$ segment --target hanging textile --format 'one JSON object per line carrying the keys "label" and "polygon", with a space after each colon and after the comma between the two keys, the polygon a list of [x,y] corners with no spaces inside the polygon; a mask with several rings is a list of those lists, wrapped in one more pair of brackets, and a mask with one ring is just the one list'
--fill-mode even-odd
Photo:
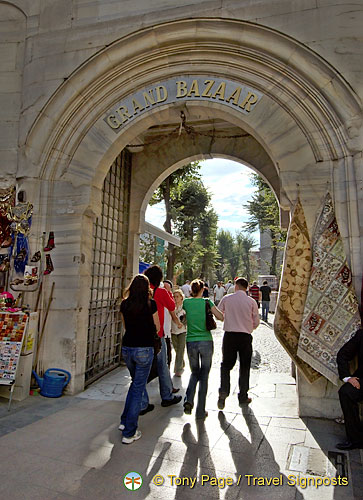
{"label": "hanging textile", "polygon": [[284,256],[283,269],[274,323],[274,328],[275,334],[282,345],[305,377],[309,382],[313,382],[319,378],[320,374],[297,356],[298,343],[300,332],[311,269],[311,250],[309,236],[302,206],[299,199],[298,199],[294,208],[288,232]]}
{"label": "hanging textile", "polygon": [[360,317],[356,295],[352,283],[352,275],[347,263],[342,240],[335,217],[335,213],[331,196],[327,192],[321,213],[318,218],[313,239],[313,261],[312,270],[304,312],[303,321],[299,341],[298,356],[336,385],[339,379],[337,370],[336,359],[337,352],[355,333],[360,326]]}
{"label": "hanging textile", "polygon": [[[18,205],[9,208],[8,218],[11,220],[11,226],[13,233],[15,236],[14,268],[17,273],[24,274],[25,268],[27,264],[29,255],[29,250],[28,237],[30,230],[32,220],[33,206],[31,203],[19,203]],[[13,244],[9,250],[9,254],[13,256]]]}
{"label": "hanging textile", "polygon": [[10,226],[11,222],[8,217],[10,207],[14,206],[15,202],[15,196],[16,190],[14,185],[8,188],[4,188],[0,189],[0,247],[4,248],[8,248],[12,243],[11,230]]}

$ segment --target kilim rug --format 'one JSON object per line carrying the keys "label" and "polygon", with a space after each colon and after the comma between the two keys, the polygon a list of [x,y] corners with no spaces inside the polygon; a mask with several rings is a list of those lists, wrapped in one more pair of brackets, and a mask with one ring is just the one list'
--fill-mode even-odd
{"label": "kilim rug", "polygon": [[320,374],[297,356],[298,343],[311,270],[312,263],[310,242],[303,209],[299,199],[298,198],[293,212],[288,232],[284,255],[283,270],[274,323],[274,328],[275,334],[280,342],[307,380],[312,382],[319,378]]}
{"label": "kilim rug", "polygon": [[336,356],[339,349],[347,342],[360,326],[360,317],[356,295],[352,283],[352,275],[347,263],[342,241],[335,216],[335,213],[331,196],[327,192],[321,213],[317,220],[312,246],[313,254],[312,271],[305,306],[302,326],[299,340],[298,355],[316,370],[336,385],[339,381],[336,361]]}

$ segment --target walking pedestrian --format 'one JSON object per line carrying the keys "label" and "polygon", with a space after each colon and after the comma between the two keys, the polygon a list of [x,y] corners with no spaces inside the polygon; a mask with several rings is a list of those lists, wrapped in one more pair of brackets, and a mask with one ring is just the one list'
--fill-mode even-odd
{"label": "walking pedestrian", "polygon": [[182,324],[182,328],[178,327],[175,322],[172,321],[171,329],[172,343],[175,350],[175,363],[174,368],[175,376],[180,377],[182,374],[184,367],[184,355],[186,343],[186,313],[183,307],[184,295],[181,290],[175,290],[174,295],[173,293],[176,306],[175,312]]}
{"label": "walking pedestrian", "polygon": [[256,302],[259,309],[260,306],[260,290],[258,286],[256,281],[254,281],[252,285],[249,286],[248,291],[248,295],[254,299]]}
{"label": "walking pedestrian", "polygon": [[183,307],[186,312],[187,322],[187,335],[186,339],[188,359],[190,364],[191,374],[184,402],[184,413],[191,414],[194,404],[194,400],[197,383],[199,382],[198,401],[196,411],[196,419],[203,419],[208,415],[205,408],[209,374],[212,362],[213,350],[213,341],[211,332],[207,330],[206,323],[206,302],[208,302],[212,312],[217,319],[223,320],[223,315],[210,299],[206,299],[202,298],[204,286],[203,281],[196,279],[191,282],[191,297],[184,300]]}
{"label": "walking pedestrian", "polygon": [[190,297],[191,286],[190,285],[190,280],[186,280],[186,281],[181,287],[181,289],[183,293],[186,298]]}
{"label": "walking pedestrian", "polygon": [[122,354],[132,379],[126,399],[124,410],[121,416],[119,429],[123,431],[122,443],[129,444],[141,438],[141,431],[137,430],[139,413],[142,407],[142,397],[145,390],[148,376],[151,368],[154,352],[154,338],[160,325],[156,302],[151,297],[150,283],[146,276],[138,274],[133,279],[125,294],[125,298],[121,304],[121,312],[125,327],[125,334],[123,338]]}
{"label": "walking pedestrian", "polygon": [[218,306],[219,303],[223,296],[225,295],[226,291],[221,281],[218,281],[216,285],[215,285],[213,289],[214,297],[214,301],[216,306]]}
{"label": "walking pedestrian", "polygon": [[262,286],[260,288],[261,297],[262,309],[262,320],[266,322],[268,322],[268,316],[270,303],[270,299],[271,289],[267,281],[264,281]]}
{"label": "walking pedestrian", "polygon": [[[175,314],[175,302],[171,292],[160,286],[163,275],[161,268],[157,265],[152,265],[143,272],[148,277],[150,282],[150,286],[153,291],[153,297],[156,303],[160,322],[160,327],[158,334],[161,339],[161,349],[157,357],[157,369],[159,381],[159,387],[161,399],[161,406],[166,407],[181,402],[182,396],[173,396],[173,388],[169,368],[167,362],[167,349],[164,334],[164,318],[165,308],[169,311],[172,319],[179,327],[183,326]],[[142,407],[146,412],[150,406],[147,392],[145,389],[142,403]]]}
{"label": "walking pedestrian", "polygon": [[241,406],[252,401],[248,396],[250,368],[252,355],[252,332],[259,324],[259,315],[256,300],[247,295],[248,280],[239,277],[235,282],[235,292],[227,295],[221,300],[219,307],[224,314],[224,334],[222,348],[221,379],[219,391],[218,408],[223,411],[225,404],[225,399],[230,395],[230,372],[233,368],[239,354],[239,391],[238,398],[240,407]]}

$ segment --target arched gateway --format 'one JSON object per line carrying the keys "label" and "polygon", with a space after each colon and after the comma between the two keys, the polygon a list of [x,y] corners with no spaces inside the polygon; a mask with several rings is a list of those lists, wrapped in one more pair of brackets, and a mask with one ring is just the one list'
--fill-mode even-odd
{"label": "arched gateway", "polygon": [[[36,201],[33,228],[40,234],[51,229],[57,234],[56,299],[49,318],[47,342],[44,347],[50,364],[63,357],[63,365],[73,373],[73,392],[84,387],[91,291],[102,286],[93,276],[95,221],[101,224],[103,185],[111,164],[128,172],[122,179],[123,200],[117,209],[125,215],[123,223],[123,260],[117,269],[125,269],[125,278],[130,277],[138,261],[138,237],[142,228],[144,211],[152,192],[164,178],[189,160],[221,156],[245,162],[262,175],[274,189],[283,211],[289,211],[299,190],[310,230],[314,222],[316,213],[328,186],[334,197],[337,216],[358,291],[361,272],[361,240],[358,221],[358,189],[356,180],[359,164],[355,155],[360,149],[358,133],[361,111],[359,99],[338,72],[315,53],[296,41],[276,31],[250,23],[224,19],[190,19],[166,23],[142,30],[120,39],[91,58],[61,85],[39,115],[26,140],[21,184]],[[116,187],[109,178],[107,200],[113,197],[111,186]],[[107,238],[98,235],[100,248]]]}

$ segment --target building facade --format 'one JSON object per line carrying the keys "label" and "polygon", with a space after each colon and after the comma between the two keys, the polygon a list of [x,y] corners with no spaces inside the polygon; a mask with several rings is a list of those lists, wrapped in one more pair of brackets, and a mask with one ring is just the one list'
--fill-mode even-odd
{"label": "building facade", "polygon": [[[361,27],[363,23],[363,6],[349,1],[317,0],[178,0],[133,1],[95,0],[0,0],[0,45],[1,54],[0,87],[1,111],[0,124],[0,187],[16,186],[34,206],[29,248],[35,251],[41,245],[43,234],[53,230],[56,240],[52,255],[55,270],[44,279],[42,295],[46,298],[53,281],[55,286],[41,353],[45,367],[61,365],[73,374],[70,390],[75,393],[117,363],[119,348],[119,321],[115,307],[121,286],[138,270],[138,248],[147,204],[154,190],[169,174],[190,161],[221,156],[248,164],[268,182],[279,200],[284,226],[299,192],[310,231],[327,188],[333,195],[338,222],[352,271],[356,292],[360,295],[362,276],[363,218],[362,114],[363,78]],[[319,386],[317,396],[326,396],[329,390]],[[35,303],[35,294],[27,293],[26,302]],[[301,384],[301,402],[305,390]]]}

